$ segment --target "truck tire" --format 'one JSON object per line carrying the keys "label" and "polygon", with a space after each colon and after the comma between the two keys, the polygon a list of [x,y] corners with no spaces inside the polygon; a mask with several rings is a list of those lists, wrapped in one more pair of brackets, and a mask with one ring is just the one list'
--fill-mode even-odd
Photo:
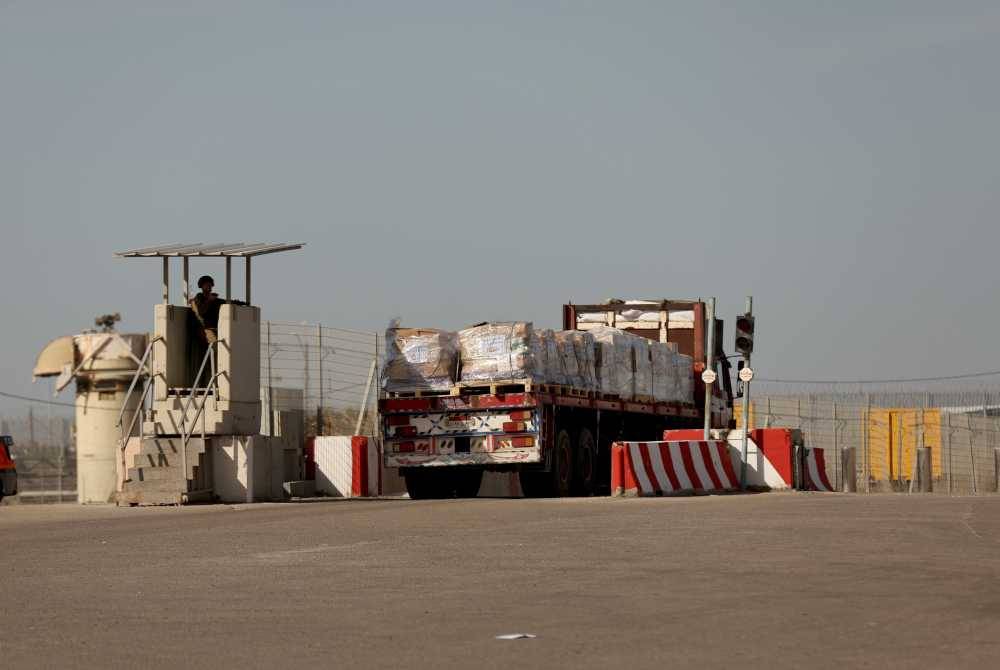
{"label": "truck tire", "polygon": [[480,488],[483,474],[483,470],[479,468],[437,467],[404,468],[403,476],[411,499],[430,499],[465,498],[476,497]]}
{"label": "truck tire", "polygon": [[403,468],[402,473],[405,481],[407,492],[412,500],[443,498],[447,496],[443,493],[442,478],[437,470],[441,468],[423,467],[416,467],[412,468]]}
{"label": "truck tire", "polygon": [[597,459],[597,444],[592,432],[585,427],[580,429],[577,439],[576,446],[573,488],[574,495],[591,496],[595,494],[598,476]]}
{"label": "truck tire", "polygon": [[479,468],[463,469],[455,470],[452,476],[455,496],[459,498],[472,498],[477,497],[481,486],[483,475],[483,470]]}
{"label": "truck tire", "polygon": [[522,470],[520,476],[522,491],[526,497],[564,497],[570,495],[573,481],[573,448],[569,433],[566,429],[562,429],[557,432],[554,448],[551,457],[551,468],[549,472],[541,471]]}

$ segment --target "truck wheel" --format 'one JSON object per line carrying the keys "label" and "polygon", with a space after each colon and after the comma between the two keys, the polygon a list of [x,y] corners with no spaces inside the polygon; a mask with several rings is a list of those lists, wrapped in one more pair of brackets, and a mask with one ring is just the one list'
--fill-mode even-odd
{"label": "truck wheel", "polygon": [[481,486],[483,475],[483,470],[479,468],[471,468],[469,469],[455,470],[451,479],[456,497],[461,498],[472,498],[477,497]]}
{"label": "truck wheel", "polygon": [[402,472],[410,498],[416,500],[442,498],[451,495],[444,492],[445,488],[437,468],[425,467],[417,467],[415,468],[403,468]]}
{"label": "truck wheel", "polygon": [[552,473],[552,479],[553,495],[560,497],[570,496],[571,492],[574,471],[573,446],[568,432],[564,429],[558,432],[553,454]]}
{"label": "truck wheel", "polygon": [[592,433],[588,428],[582,428],[578,434],[577,443],[573,488],[576,495],[591,496],[595,494],[597,478],[597,445]]}

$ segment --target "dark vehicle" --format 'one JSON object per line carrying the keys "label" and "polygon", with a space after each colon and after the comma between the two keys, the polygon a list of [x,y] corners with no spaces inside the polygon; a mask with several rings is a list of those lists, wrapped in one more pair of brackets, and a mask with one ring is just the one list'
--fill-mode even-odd
{"label": "dark vehicle", "polygon": [[9,436],[0,436],[0,501],[6,496],[12,496],[17,494],[17,474],[15,465],[11,453],[11,448],[13,444],[13,439]]}

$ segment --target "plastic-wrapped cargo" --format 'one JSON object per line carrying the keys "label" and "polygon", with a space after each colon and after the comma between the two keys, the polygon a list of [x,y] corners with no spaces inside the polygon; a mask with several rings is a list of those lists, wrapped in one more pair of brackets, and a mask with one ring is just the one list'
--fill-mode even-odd
{"label": "plastic-wrapped cargo", "polygon": [[557,344],[563,382],[556,382],[553,375],[549,383],[561,383],[581,390],[590,391],[597,389],[595,362],[595,340],[589,332],[571,330],[569,331],[559,331],[554,334]]}
{"label": "plastic-wrapped cargo", "polygon": [[426,328],[398,328],[390,327],[385,332],[386,352],[386,363],[383,375],[383,387],[388,392],[410,392],[420,390],[445,390],[454,385],[458,350],[458,338],[456,332]]}
{"label": "plastic-wrapped cargo", "polygon": [[677,393],[677,402],[689,404],[694,403],[694,395],[693,362],[692,357],[682,354],[674,353],[674,368],[677,381],[676,385]]}
{"label": "plastic-wrapped cargo", "polygon": [[553,334],[557,345],[562,382],[551,381],[551,383],[561,383],[568,386],[579,388],[582,384],[575,344],[574,343],[574,331],[558,331]]}
{"label": "plastic-wrapped cargo", "polygon": [[624,399],[631,399],[633,391],[632,342],[633,337],[620,330],[606,326],[599,326],[587,331],[594,337],[597,343],[596,372],[597,389],[602,393],[616,395]]}
{"label": "plastic-wrapped cargo", "polygon": [[462,382],[479,381],[530,380],[544,383],[546,372],[546,349],[542,343],[542,338],[536,335],[531,322],[498,322],[478,325],[459,331],[459,340],[461,367],[460,378]]}
{"label": "plastic-wrapped cargo", "polygon": [[638,399],[653,399],[653,374],[650,353],[650,340],[640,336],[631,336],[634,361],[633,396]]}
{"label": "plastic-wrapped cargo", "polygon": [[653,398],[659,402],[677,402],[678,391],[677,387],[678,383],[675,365],[675,353],[669,344],[657,342],[650,342],[650,348],[653,382]]}
{"label": "plastic-wrapped cargo", "polygon": [[543,376],[546,383],[562,385],[568,384],[563,369],[563,364],[559,347],[554,331],[550,329],[543,329],[535,332],[540,341],[540,346],[544,353],[544,372]]}
{"label": "plastic-wrapped cargo", "polygon": [[573,335],[573,342],[577,360],[577,365],[580,384],[579,388],[588,391],[597,390],[595,358],[595,348],[596,344],[593,335],[585,331],[572,331]]}

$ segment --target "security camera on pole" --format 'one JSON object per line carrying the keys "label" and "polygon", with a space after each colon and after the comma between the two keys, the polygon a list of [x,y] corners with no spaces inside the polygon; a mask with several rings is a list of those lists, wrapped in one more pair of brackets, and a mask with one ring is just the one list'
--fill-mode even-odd
{"label": "security camera on pole", "polygon": [[735,349],[742,354],[744,363],[739,373],[739,379],[743,383],[742,396],[742,421],[743,425],[742,444],[742,456],[740,478],[740,487],[745,491],[748,453],[748,442],[750,399],[750,382],[753,377],[753,371],[751,367],[751,355],[753,348],[754,326],[754,318],[752,314],[752,296],[748,296],[746,302],[746,313],[737,317],[735,329]]}

